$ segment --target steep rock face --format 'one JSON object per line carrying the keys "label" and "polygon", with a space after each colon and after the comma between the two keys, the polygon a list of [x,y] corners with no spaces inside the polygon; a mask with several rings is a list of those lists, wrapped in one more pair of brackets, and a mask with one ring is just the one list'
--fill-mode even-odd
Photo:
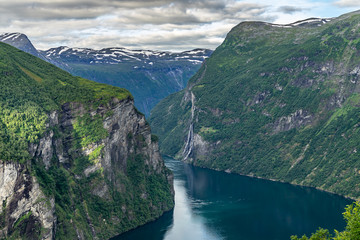
{"label": "steep rock face", "polygon": [[31,239],[35,239],[41,236],[41,239],[53,239],[55,235],[56,218],[55,213],[55,203],[54,198],[50,198],[45,196],[34,176],[33,177],[23,164],[8,163],[1,161],[0,164],[0,198],[3,207],[0,213],[1,217],[1,230],[0,234],[2,238],[4,238],[10,235],[16,237],[23,237]]}
{"label": "steep rock face", "polygon": [[[104,215],[103,219],[93,218],[98,214],[95,209],[85,209],[86,199],[82,202],[91,231],[86,232],[81,226],[74,225],[78,239],[88,239],[89,236],[102,239],[121,232],[158,217],[165,211],[171,210],[173,204],[171,195],[172,189],[172,175],[165,167],[159,151],[157,142],[153,140],[149,126],[143,115],[139,114],[134,107],[133,102],[128,100],[120,102],[114,98],[109,106],[101,106],[96,109],[88,111],[80,104],[75,103],[64,105],[61,113],[52,115],[59,115],[60,119],[55,118],[51,121],[58,122],[60,133],[64,135],[59,144],[51,131],[41,139],[34,156],[42,160],[45,168],[51,167],[49,152],[56,152],[60,163],[64,164],[65,169],[74,162],[74,158],[85,157],[90,161],[83,166],[75,166],[75,178],[81,182],[86,179],[97,178],[87,184],[88,193],[82,192],[83,198],[88,198],[87,202],[95,196],[100,198],[104,203],[118,204],[114,193],[122,194],[124,198],[134,201],[143,201],[142,205],[126,202],[122,203],[120,212],[112,210],[106,213],[112,217],[106,220]],[[67,145],[70,140],[72,148],[79,139],[67,135],[70,129],[72,133],[77,131],[75,126],[78,120],[88,114],[93,117],[101,116],[103,126],[107,133],[105,138],[76,150],[70,149]],[[151,178],[152,183],[162,184],[161,189],[151,189],[148,182]],[[164,199],[148,191],[159,191],[167,194]],[[136,207],[146,208],[145,212],[140,212]],[[108,226],[103,224],[104,219],[113,226]],[[126,185],[126,181],[131,182],[130,186]],[[130,226],[126,228],[124,222]]]}
{"label": "steep rock face", "polygon": [[232,29],[225,40],[205,62],[199,71],[189,82],[185,89],[162,100],[153,110],[150,120],[154,132],[159,136],[161,148],[164,153],[200,166],[310,186],[360,199],[360,191],[358,187],[360,163],[358,150],[360,146],[359,123],[360,90],[358,68],[359,63],[360,16],[359,11],[330,19],[309,19],[286,25],[279,25],[261,22],[244,22]]}
{"label": "steep rock face", "polygon": [[300,109],[293,113],[288,116],[284,116],[277,120],[274,124],[273,129],[274,133],[278,133],[284,131],[288,131],[294,128],[299,128],[303,126],[305,126],[312,123],[313,121],[313,116],[307,112]]}
{"label": "steep rock face", "polygon": [[[143,137],[142,141],[144,141],[144,146],[140,146],[139,151],[144,155],[149,157],[146,160],[146,164],[152,172],[160,173],[164,167],[159,151],[157,143],[152,140],[151,136],[150,127],[143,116],[139,115],[134,108],[132,102],[128,102],[117,106],[113,110],[113,117],[105,119],[104,124],[105,129],[109,132],[109,137],[104,140],[104,157],[101,164],[104,168],[105,172],[110,173],[107,175],[111,176],[114,169],[123,169],[126,173],[126,162],[130,155],[135,153],[136,149],[135,148],[133,139],[129,140],[129,139],[132,134],[134,139],[139,136]],[[112,167],[112,163],[117,165],[113,166]]]}
{"label": "steep rock face", "polygon": [[106,239],[158,218],[163,212],[171,209],[174,204],[171,172],[165,167],[158,150],[157,137],[152,135],[150,128],[143,115],[136,110],[132,95],[126,90],[72,76],[50,64],[0,42],[0,197],[3,205],[0,215],[0,237],[12,239]]}
{"label": "steep rock face", "polygon": [[[48,130],[40,140],[38,144],[30,144],[29,151],[34,160],[32,164],[46,192],[50,190],[43,180],[54,176],[50,173],[60,166],[64,175],[74,173],[74,177],[68,176],[65,182],[74,181],[75,187],[67,191],[75,190],[79,191],[68,195],[64,192],[71,202],[80,206],[67,206],[74,211],[84,211],[85,215],[77,219],[65,220],[72,222],[71,230],[67,225],[66,230],[74,233],[73,237],[80,239],[87,239],[91,238],[104,239],[130,229],[160,216],[163,212],[171,209],[173,205],[172,196],[172,175],[165,167],[159,152],[158,145],[151,134],[150,128],[143,115],[139,114],[133,105],[133,100],[120,101],[114,98],[108,106],[102,106],[92,110],[86,110],[82,104],[76,103],[65,104],[59,112],[52,112],[49,116]],[[60,238],[62,233],[57,232],[56,226],[64,225],[63,219],[56,219],[61,207],[57,205],[57,211],[55,211],[55,203],[60,205],[65,201],[44,194],[35,177],[31,176],[27,165],[1,162],[0,169],[0,199],[3,203],[2,217],[3,225],[2,236],[21,236],[27,238],[38,235],[43,239]],[[74,125],[87,114],[91,116],[102,116],[102,126],[107,133],[105,138],[80,148],[75,147],[85,136],[74,135]],[[118,211],[112,209],[102,212],[92,208],[93,200],[98,204],[120,205]],[[140,205],[126,201],[121,201],[116,194],[130,201],[144,201]],[[152,180],[151,184],[161,184],[160,189],[152,189],[149,185],[148,179]],[[165,194],[164,198],[157,196],[149,191],[159,191]],[[143,208],[143,212],[139,211],[138,207]],[[57,129],[57,137],[53,129]],[[133,179],[138,185],[134,186]]]}

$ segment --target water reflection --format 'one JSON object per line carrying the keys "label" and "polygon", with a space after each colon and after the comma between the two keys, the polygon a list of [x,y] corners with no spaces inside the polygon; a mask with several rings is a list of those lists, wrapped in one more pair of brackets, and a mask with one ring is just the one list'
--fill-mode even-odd
{"label": "water reflection", "polygon": [[164,237],[164,239],[170,240],[181,239],[199,239],[213,240],[220,239],[218,235],[212,230],[207,227],[204,223],[206,220],[202,216],[195,213],[191,210],[198,204],[202,204],[202,201],[194,201],[188,197],[185,186],[185,182],[182,180],[175,180],[174,183],[175,193],[176,191],[175,200],[174,219],[176,220]]}
{"label": "water reflection", "polygon": [[319,227],[342,230],[345,224],[342,217],[345,206],[351,202],[350,200],[334,195],[308,188],[298,187],[286,184],[257,179],[199,168],[171,159],[166,159],[166,164],[174,172],[175,204],[174,211],[166,214],[157,221],[115,238],[124,240],[131,239],[177,240],[208,239],[212,240],[223,239],[242,239],[246,240],[269,239],[288,239],[291,234],[301,235],[313,232]]}

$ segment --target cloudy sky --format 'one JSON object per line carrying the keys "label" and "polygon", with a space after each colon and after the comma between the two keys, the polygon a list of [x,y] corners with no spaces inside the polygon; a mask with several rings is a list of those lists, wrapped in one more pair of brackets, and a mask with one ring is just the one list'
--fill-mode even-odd
{"label": "cloudy sky", "polygon": [[360,0],[218,0],[142,0],[22,0],[0,0],[0,33],[11,32],[24,32],[38,49],[46,49],[59,46],[80,47],[86,47],[98,49],[106,47],[125,47],[133,49],[148,49],[180,51],[196,48],[206,48],[215,49],[223,40],[229,30],[242,21],[258,20],[276,23],[288,23],[311,17],[335,17],[344,13],[360,9]]}

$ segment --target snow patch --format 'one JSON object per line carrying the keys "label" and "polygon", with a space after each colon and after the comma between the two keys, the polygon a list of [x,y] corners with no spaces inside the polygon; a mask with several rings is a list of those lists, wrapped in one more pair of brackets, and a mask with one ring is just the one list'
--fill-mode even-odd
{"label": "snow patch", "polygon": [[61,55],[62,53],[67,51],[71,49],[68,47],[63,47],[61,51],[60,50],[58,54]]}
{"label": "snow patch", "polygon": [[16,39],[22,35],[21,33],[5,33],[4,36],[5,37],[1,39],[1,41],[5,41],[11,39],[11,40],[15,40]]}

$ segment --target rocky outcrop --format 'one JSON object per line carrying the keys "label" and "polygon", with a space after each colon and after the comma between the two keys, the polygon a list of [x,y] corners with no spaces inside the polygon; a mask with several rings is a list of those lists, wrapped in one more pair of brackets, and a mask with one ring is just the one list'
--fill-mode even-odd
{"label": "rocky outcrop", "polygon": [[2,203],[2,209],[0,210],[1,218],[1,225],[0,236],[3,237],[10,235],[19,237],[22,236],[29,239],[36,239],[40,237],[42,239],[53,239],[55,235],[56,218],[55,211],[55,202],[53,197],[45,196],[40,187],[35,177],[31,175],[25,165],[0,161],[0,199]]}
{"label": "rocky outcrop", "polygon": [[277,120],[273,125],[273,133],[276,134],[280,132],[291,130],[291,129],[296,128],[302,127],[312,123],[314,119],[314,116],[307,111],[300,109],[293,113],[288,116],[284,116]]}
{"label": "rocky outcrop", "polygon": [[[111,102],[107,104],[89,108],[80,103],[65,103],[61,109],[50,113],[46,132],[38,142],[29,145],[29,152],[33,160],[23,164],[4,162],[0,162],[0,199],[3,205],[1,212],[1,237],[13,236],[23,238],[30,238],[52,239],[63,232],[57,231],[57,226],[65,224],[59,211],[79,211],[78,216],[69,212],[66,220],[71,222],[69,231],[74,233],[78,239],[102,239],[110,237],[159,217],[163,212],[172,209],[173,203],[172,174],[167,170],[161,157],[156,139],[152,137],[150,127],[144,116],[135,109],[132,100],[128,99],[120,101],[114,97]],[[90,130],[101,132],[103,137],[99,138],[91,132],[82,135],[82,128],[86,129],[87,125],[78,127],[84,117],[99,123]],[[151,178],[153,184],[163,184],[165,199],[151,193],[158,191],[147,181]],[[99,204],[118,205],[122,206],[120,212],[110,208],[98,213],[96,208]],[[95,140],[83,145],[84,139],[89,138],[89,133]],[[143,205],[135,205],[131,201],[139,201],[141,197]],[[57,186],[56,177],[61,179],[63,186]],[[62,189],[64,196],[57,196],[58,192],[57,188]],[[136,214],[144,214],[143,219],[139,220]],[[149,209],[142,213],[136,208]],[[59,167],[64,175],[59,177]],[[43,182],[41,187],[38,183],[38,179]]]}

